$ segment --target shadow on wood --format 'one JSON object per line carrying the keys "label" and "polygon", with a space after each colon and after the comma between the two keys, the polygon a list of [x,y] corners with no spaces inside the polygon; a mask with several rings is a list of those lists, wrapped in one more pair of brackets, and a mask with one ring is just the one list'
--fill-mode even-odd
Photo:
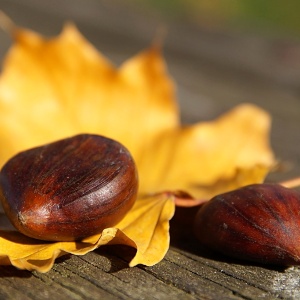
{"label": "shadow on wood", "polygon": [[122,245],[106,245],[100,247],[94,251],[96,253],[104,257],[109,260],[110,265],[110,269],[106,272],[109,273],[114,273],[127,268],[129,267],[129,263],[135,255],[136,251],[137,250],[133,248],[128,246]]}
{"label": "shadow on wood", "polygon": [[0,278],[10,277],[27,278],[28,278],[32,276],[32,273],[28,271],[24,270],[20,270],[15,268],[16,267],[10,266],[0,266]]}

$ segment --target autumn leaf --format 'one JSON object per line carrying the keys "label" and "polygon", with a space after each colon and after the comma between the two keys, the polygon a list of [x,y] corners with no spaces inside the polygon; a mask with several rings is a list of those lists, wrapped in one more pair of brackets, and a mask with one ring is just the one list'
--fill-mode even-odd
{"label": "autumn leaf", "polygon": [[1,76],[0,85],[0,109],[1,113],[0,126],[7,129],[1,131],[1,144],[7,147],[0,147],[0,166],[14,154],[25,149],[84,132],[100,134],[118,140],[128,148],[138,162],[142,160],[144,149],[164,132],[178,127],[177,105],[174,100],[173,84],[165,72],[165,66],[157,48],[153,47],[146,51],[127,61],[117,70],[80,35],[74,26],[68,24],[59,37],[52,39],[46,39],[31,31],[19,29],[14,32],[16,43],[9,52],[4,62],[4,70]]}
{"label": "autumn leaf", "polygon": [[92,236],[78,242],[49,242],[41,241],[27,237],[20,233],[15,231],[5,230],[0,230],[0,264],[5,265],[11,264],[17,268],[45,272],[49,271],[52,267],[56,258],[67,253],[78,255],[83,255],[97,248],[102,245],[111,244],[121,244],[130,246],[137,249],[137,253],[130,263],[131,267],[141,263],[150,266],[160,261],[164,256],[169,246],[169,221],[174,212],[174,201],[170,193],[165,193],[143,199],[141,198],[137,201],[128,215],[117,225],[113,228],[106,228],[101,234]]}
{"label": "autumn leaf", "polygon": [[128,148],[136,161],[140,180],[139,196],[134,207],[119,224],[81,242],[57,243],[47,243],[32,240],[13,231],[0,230],[0,263],[11,263],[17,267],[32,270],[46,271],[50,269],[56,257],[69,253],[82,255],[104,244],[122,243],[136,248],[137,252],[130,265],[142,264],[153,265],[161,260],[169,247],[169,221],[174,212],[174,201],[177,190],[182,190],[199,199],[208,199],[217,193],[226,191],[244,185],[263,181],[274,162],[273,154],[269,144],[270,117],[265,111],[251,104],[242,104],[215,120],[184,127],[180,124],[178,108],[175,99],[175,86],[168,74],[159,47],[155,45],[123,63],[119,68],[115,67],[87,41],[82,36],[73,25],[68,24],[58,37],[47,39],[34,32],[18,28],[13,31],[14,43],[3,63],[3,71],[0,78],[0,143],[5,146],[0,147],[0,165],[4,164],[10,157],[20,151],[80,133],[100,134],[118,140]]}
{"label": "autumn leaf", "polygon": [[[137,163],[141,180],[140,194],[167,189],[183,189],[193,192],[195,197],[211,196],[215,193],[206,193],[207,189],[222,181],[230,182],[242,177],[247,181],[261,181],[273,163],[273,156],[268,143],[268,138],[270,122],[268,114],[259,108],[249,104],[238,106],[214,122],[200,123],[189,127],[181,128],[174,92],[174,85],[168,76],[164,62],[157,47],[153,47],[126,61],[119,69],[115,68],[80,35],[74,26],[67,25],[61,35],[52,39],[46,39],[31,31],[19,29],[14,33],[16,43],[5,60],[4,69],[0,82],[0,104],[1,114],[0,125],[3,129],[0,136],[1,144],[6,146],[0,148],[0,166],[16,152],[62,138],[84,132],[100,134],[116,139],[125,145],[133,155]],[[236,184],[241,186],[243,178]]]}
{"label": "autumn leaf", "polygon": [[[167,133],[164,139],[151,145],[146,156],[149,161],[145,159],[139,167],[140,178],[146,178],[141,183],[141,191],[148,192],[155,190],[183,190],[200,199],[209,199],[216,194],[255,182],[261,182],[265,177],[274,162],[268,143],[270,120],[268,114],[257,107],[249,104],[244,104],[239,106],[212,122],[200,123],[191,126],[178,129]],[[155,168],[151,170],[151,161]]]}

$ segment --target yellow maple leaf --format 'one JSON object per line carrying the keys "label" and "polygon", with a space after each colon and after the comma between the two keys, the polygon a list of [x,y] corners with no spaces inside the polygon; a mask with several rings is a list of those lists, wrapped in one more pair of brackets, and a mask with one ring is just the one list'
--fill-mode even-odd
{"label": "yellow maple leaf", "polygon": [[0,149],[0,166],[13,154],[25,149],[84,132],[100,134],[118,140],[128,148],[138,162],[142,160],[143,149],[163,132],[178,127],[177,105],[174,101],[173,84],[166,74],[164,63],[157,48],[153,47],[130,60],[126,62],[117,70],[81,36],[73,25],[67,25],[59,37],[52,39],[46,39],[33,32],[22,29],[15,31],[14,35],[16,42],[5,59],[3,72],[0,83],[0,108],[1,114],[0,127],[9,129],[1,132],[1,144],[7,146]]}
{"label": "yellow maple leaf", "polygon": [[[6,129],[1,132],[1,144],[6,146],[0,148],[0,166],[16,152],[62,138],[84,132],[100,134],[108,136],[121,142],[130,150],[138,166],[140,177],[140,194],[167,189],[183,189],[192,192],[195,197],[212,196],[207,192],[207,188],[221,181],[236,181],[236,174],[245,178],[246,182],[255,180],[257,170],[257,178],[263,178],[273,161],[273,156],[268,143],[270,120],[268,114],[259,108],[249,104],[239,106],[215,121],[182,128],[179,123],[178,112],[174,92],[174,85],[166,73],[166,67],[158,48],[152,47],[124,63],[119,69],[115,68],[80,35],[74,26],[67,25],[61,35],[52,39],[46,39],[31,31],[20,29],[15,32],[16,43],[5,60],[4,69],[0,82],[0,127]],[[237,186],[241,185],[243,180],[239,179]]]}
{"label": "yellow maple leaf", "polygon": [[207,199],[217,193],[250,183],[261,182],[274,162],[273,155],[268,143],[270,120],[268,114],[259,108],[249,104],[241,105],[214,121],[186,127],[180,125],[173,83],[167,74],[165,64],[158,47],[154,46],[127,61],[117,69],[84,39],[73,25],[67,25],[58,37],[47,39],[31,31],[20,29],[14,31],[15,43],[8,53],[0,79],[0,144],[0,165],[17,152],[62,138],[85,132],[99,134],[118,140],[130,150],[136,162],[140,179],[139,195],[135,205],[122,221],[113,228],[108,228],[99,235],[88,238],[80,242],[56,243],[46,243],[30,239],[16,232],[4,230],[0,231],[0,264],[11,263],[17,267],[44,272],[50,269],[56,257],[66,253],[83,254],[107,243],[122,243],[136,248],[137,252],[130,265],[142,264],[153,265],[161,260],[169,247],[169,220],[173,216],[175,194],[162,192],[181,190],[191,193],[195,197]]}
{"label": "yellow maple leaf", "polygon": [[75,242],[49,242],[41,241],[27,237],[17,231],[3,230],[0,231],[0,264],[5,265],[11,264],[20,269],[35,270],[42,272],[46,272],[51,269],[56,258],[67,253],[79,255],[83,255],[97,248],[102,245],[111,244],[124,244],[136,248],[137,252],[129,265],[133,266],[140,264],[151,266],[163,259],[169,246],[169,221],[174,212],[174,202],[171,194],[165,193],[138,200],[130,212],[118,225],[113,228],[107,228],[100,234],[89,237],[81,241]]}
{"label": "yellow maple leaf", "polygon": [[[212,122],[200,123],[187,127],[167,132],[162,140],[153,144],[147,149],[148,153],[144,156],[149,160],[144,159],[139,167],[139,171],[141,179],[141,190],[145,192],[171,190],[183,190],[198,198],[210,199],[213,195],[245,185],[262,181],[269,170],[270,166],[274,163],[272,153],[269,148],[268,139],[270,120],[268,114],[259,108],[249,104],[244,104],[239,106]],[[151,169],[151,162],[156,167]]]}

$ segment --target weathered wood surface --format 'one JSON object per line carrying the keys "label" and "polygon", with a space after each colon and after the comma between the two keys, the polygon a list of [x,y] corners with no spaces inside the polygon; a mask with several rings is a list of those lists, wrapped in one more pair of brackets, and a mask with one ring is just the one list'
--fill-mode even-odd
{"label": "weathered wood surface", "polygon": [[[69,256],[58,260],[53,269],[45,274],[17,270],[11,267],[0,267],[0,299],[300,299],[300,268],[296,267],[285,269],[271,268],[238,262],[209,252],[198,245],[189,231],[182,226],[176,226],[176,218],[185,218],[179,209],[172,223],[171,248],[162,262],[152,267],[140,267],[128,268],[127,264],[133,250],[123,247],[105,247],[81,257]],[[271,140],[275,153],[284,163],[284,171],[269,176],[270,181],[282,180],[298,175],[300,171],[300,41],[277,38],[270,39],[256,36],[206,32],[183,23],[166,22],[168,29],[165,44],[165,54],[170,72],[178,86],[178,98],[181,108],[183,121],[187,123],[203,120],[209,120],[242,101],[256,103],[270,112],[273,117],[273,126]],[[29,27],[48,35],[57,34],[65,20],[73,20],[92,43],[117,64],[139,51],[150,43],[157,29],[164,23],[159,17],[126,5],[125,1],[67,0],[44,1],[34,0],[0,0],[0,7],[20,25]],[[2,32],[0,38],[0,54],[2,58],[9,45],[9,38]],[[191,208],[190,215],[195,212]]]}

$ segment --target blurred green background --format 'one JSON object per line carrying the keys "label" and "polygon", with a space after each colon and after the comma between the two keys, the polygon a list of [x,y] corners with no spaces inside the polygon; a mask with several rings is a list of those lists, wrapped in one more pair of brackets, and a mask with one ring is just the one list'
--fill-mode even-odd
{"label": "blurred green background", "polygon": [[177,21],[181,19],[201,26],[205,28],[215,30],[223,29],[242,31],[252,31],[259,32],[263,34],[280,35],[289,35],[298,36],[300,33],[300,0],[130,0],[137,5],[141,5],[148,8],[151,8],[169,18],[175,18]]}

